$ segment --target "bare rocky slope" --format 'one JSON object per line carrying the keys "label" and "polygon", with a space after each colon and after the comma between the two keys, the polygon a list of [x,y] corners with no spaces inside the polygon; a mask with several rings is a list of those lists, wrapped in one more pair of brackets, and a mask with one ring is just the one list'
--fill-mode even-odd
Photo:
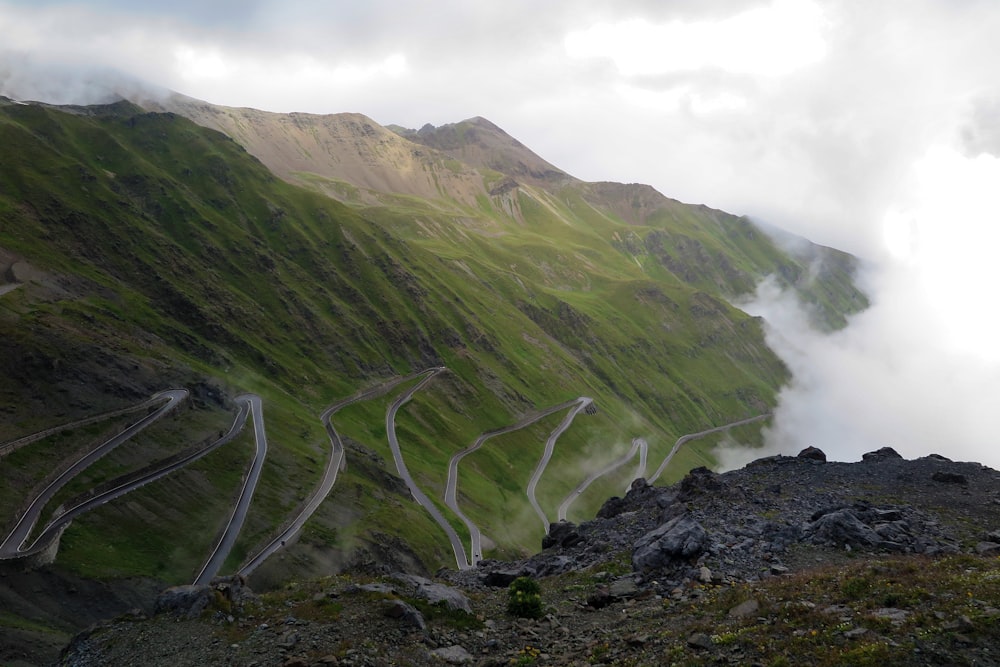
{"label": "bare rocky slope", "polygon": [[[161,594],[153,616],[136,614],[93,628],[77,637],[62,656],[61,665],[144,665],[322,665],[457,664],[500,665],[670,664],[983,665],[1000,664],[1000,567],[995,556],[1000,552],[1000,472],[975,463],[957,463],[936,455],[908,461],[886,447],[855,463],[827,463],[821,451],[809,448],[796,457],[771,457],[721,475],[699,468],[671,487],[651,487],[639,479],[624,498],[611,498],[594,519],[580,525],[554,524],[540,554],[518,562],[485,561],[476,571],[438,573],[438,583],[392,572],[353,573],[295,585],[256,596],[235,579],[218,580],[209,588],[178,587]],[[507,611],[507,585],[523,575],[539,580],[545,614],[539,619],[516,618]]]}
{"label": "bare rocky slope", "polygon": [[447,198],[464,205],[476,206],[476,197],[486,195],[482,174],[434,150],[424,149],[359,113],[316,114],[298,113],[285,114],[211,104],[175,93],[166,97],[135,100],[144,108],[151,111],[176,113],[204,126],[227,134],[284,180],[318,190],[335,199],[349,203],[369,205],[382,202],[387,195],[404,195],[433,201]]}

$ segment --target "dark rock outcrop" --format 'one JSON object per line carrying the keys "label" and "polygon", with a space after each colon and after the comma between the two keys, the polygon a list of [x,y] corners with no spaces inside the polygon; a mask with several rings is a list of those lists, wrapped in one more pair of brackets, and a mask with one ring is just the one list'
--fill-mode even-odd
{"label": "dark rock outcrop", "polygon": [[688,560],[701,554],[708,546],[708,536],[701,524],[688,514],[683,514],[672,519],[655,530],[645,535],[635,543],[632,558],[633,569],[640,571],[662,568],[679,560]]}
{"label": "dark rock outcrop", "polygon": [[571,547],[577,544],[581,539],[574,523],[566,521],[561,521],[557,523],[551,523],[548,532],[542,541],[542,549],[548,549],[557,546],[565,548]]}
{"label": "dark rock outcrop", "polygon": [[797,457],[807,459],[826,462],[827,458],[824,452],[820,449],[813,446],[809,446],[802,450],[797,455]]}
{"label": "dark rock outcrop", "polygon": [[892,459],[902,459],[902,456],[891,447],[886,446],[874,451],[866,453],[862,455],[862,460],[866,462],[871,462],[882,461]]}
{"label": "dark rock outcrop", "polygon": [[254,594],[246,585],[246,581],[239,575],[215,578],[209,585],[183,585],[167,588],[157,597],[154,608],[155,614],[168,613],[187,618],[194,618],[210,607],[227,612],[239,610],[245,603],[255,598]]}

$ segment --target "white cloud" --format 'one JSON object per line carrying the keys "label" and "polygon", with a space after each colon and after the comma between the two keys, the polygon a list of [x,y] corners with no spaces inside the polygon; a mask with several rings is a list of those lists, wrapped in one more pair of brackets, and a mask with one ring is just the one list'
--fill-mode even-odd
{"label": "white cloud", "polygon": [[[889,445],[908,458],[937,453],[956,459],[979,461],[1000,468],[1000,450],[996,449],[995,398],[1000,386],[1000,319],[992,306],[1000,276],[997,252],[1000,241],[1000,159],[985,153],[971,158],[950,147],[933,146],[913,166],[901,206],[891,207],[884,220],[894,251],[891,260],[871,268],[864,280],[874,300],[871,308],[853,318],[848,328],[827,336],[811,329],[802,308],[791,295],[779,292],[774,281],[764,281],[746,311],[766,318],[768,343],[789,366],[794,380],[781,392],[773,426],[767,434],[767,452],[793,454],[810,444],[819,447],[835,460],[858,460],[862,453]],[[757,452],[724,447],[719,456],[726,467],[736,467],[761,454]]]}
{"label": "white cloud", "polygon": [[716,67],[733,73],[767,76],[780,76],[818,62],[826,53],[823,11],[815,3],[804,0],[776,0],[768,6],[751,9],[720,20],[681,21],[676,20],[665,23],[652,23],[642,18],[630,19],[613,23],[599,23],[584,30],[572,32],[565,37],[565,48],[569,55],[578,58],[607,58],[613,61],[621,73],[627,76],[643,76]]}

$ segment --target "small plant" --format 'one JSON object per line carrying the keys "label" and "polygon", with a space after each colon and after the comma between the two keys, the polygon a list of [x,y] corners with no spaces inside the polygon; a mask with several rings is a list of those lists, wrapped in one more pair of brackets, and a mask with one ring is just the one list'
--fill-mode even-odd
{"label": "small plant", "polygon": [[531,665],[537,660],[541,653],[539,648],[528,645],[519,651],[516,657],[510,663],[516,666],[520,666]]}
{"label": "small plant", "polygon": [[539,584],[530,577],[524,576],[516,579],[512,582],[508,590],[509,597],[507,607],[507,612],[517,617],[537,619],[544,616]]}

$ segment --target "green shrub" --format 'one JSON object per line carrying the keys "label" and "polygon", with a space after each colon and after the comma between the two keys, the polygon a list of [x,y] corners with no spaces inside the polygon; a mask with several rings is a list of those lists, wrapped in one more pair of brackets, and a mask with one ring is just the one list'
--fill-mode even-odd
{"label": "green shrub", "polygon": [[508,613],[518,617],[535,619],[540,618],[544,615],[539,584],[533,579],[529,577],[518,577],[510,586],[508,590],[509,597],[507,607]]}

